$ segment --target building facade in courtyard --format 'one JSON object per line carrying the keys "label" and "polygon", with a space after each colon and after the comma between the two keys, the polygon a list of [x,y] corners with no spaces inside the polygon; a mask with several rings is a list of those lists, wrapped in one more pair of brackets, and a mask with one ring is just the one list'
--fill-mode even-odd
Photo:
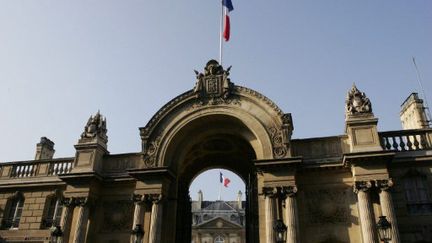
{"label": "building facade in courtyard", "polygon": [[204,201],[201,189],[198,193],[198,201],[192,201],[192,236],[191,238],[193,243],[199,243],[197,242],[208,243],[218,242],[223,243],[246,243],[246,233],[245,226],[246,228],[245,215],[245,201],[242,201],[242,194],[239,190],[237,201],[225,201],[221,200],[213,201]]}
{"label": "building facade in courtyard", "polygon": [[[229,169],[239,175],[246,184],[243,220],[237,225],[245,225],[245,242],[255,243],[276,242],[275,222],[281,222],[287,227],[283,235],[287,242],[317,243],[323,242],[379,243],[376,224],[380,216],[385,216],[391,224],[392,242],[432,242],[432,135],[422,102],[414,93],[402,104],[401,119],[405,130],[391,131],[377,131],[378,118],[373,113],[371,100],[354,86],[349,90],[345,103],[341,102],[341,113],[345,112],[345,132],[334,136],[291,140],[294,124],[290,113],[285,113],[273,102],[258,92],[232,83],[227,70],[211,59],[202,73],[197,72],[195,87],[174,98],[159,110],[140,131],[142,150],[135,153],[110,154],[107,146],[108,138],[105,118],[99,112],[87,121],[75,145],[76,153],[67,158],[54,158],[54,143],[45,137],[37,144],[35,159],[30,161],[7,161],[0,164],[0,242],[51,242],[56,239],[65,243],[100,242],[116,243],[137,242],[151,243],[162,242],[200,242],[200,238],[193,238],[194,219],[191,211],[196,209],[189,196],[189,185],[198,173],[206,169],[218,167]],[[208,227],[232,223],[223,217],[216,217]],[[233,242],[222,236],[210,239],[217,243]]]}

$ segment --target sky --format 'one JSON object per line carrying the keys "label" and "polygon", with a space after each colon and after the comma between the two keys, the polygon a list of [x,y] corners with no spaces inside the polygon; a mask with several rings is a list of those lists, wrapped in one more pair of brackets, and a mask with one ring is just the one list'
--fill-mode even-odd
{"label": "sky", "polygon": [[[143,127],[162,106],[177,95],[192,88],[195,82],[194,69],[202,71],[206,61],[219,57],[219,32],[221,5],[218,0],[160,1],[132,0],[76,0],[72,1],[42,0],[35,1],[19,0],[0,0],[0,155],[0,161],[7,162],[34,159],[35,145],[43,135],[55,141],[56,157],[73,157],[75,152],[74,148],[89,116],[100,110],[107,119],[109,141],[108,148],[112,154],[140,151],[139,127]],[[284,112],[292,114],[294,126],[293,138],[303,138],[339,135],[344,134],[344,104],[346,94],[354,82],[371,100],[374,114],[379,120],[379,131],[402,129],[399,119],[400,105],[411,92],[420,92],[411,58],[416,57],[426,96],[432,99],[432,0],[380,0],[348,1],[338,0],[316,1],[283,1],[233,0],[234,10],[231,14],[231,40],[224,44],[224,67],[232,65],[231,82],[257,90],[275,102]],[[217,195],[213,191],[204,195]]]}

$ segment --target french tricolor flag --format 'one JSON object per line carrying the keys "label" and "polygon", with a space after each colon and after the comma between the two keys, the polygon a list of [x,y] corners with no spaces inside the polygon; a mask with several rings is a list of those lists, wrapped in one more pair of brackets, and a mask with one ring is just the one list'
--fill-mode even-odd
{"label": "french tricolor flag", "polygon": [[223,11],[224,19],[223,17],[224,22],[223,27],[223,36],[226,42],[227,41],[228,41],[230,37],[230,23],[229,12],[233,11],[234,9],[231,0],[222,0]]}
{"label": "french tricolor flag", "polygon": [[222,173],[220,171],[220,183],[224,183],[222,184],[226,187],[228,187],[228,185],[230,182],[230,180],[228,178],[224,177]]}

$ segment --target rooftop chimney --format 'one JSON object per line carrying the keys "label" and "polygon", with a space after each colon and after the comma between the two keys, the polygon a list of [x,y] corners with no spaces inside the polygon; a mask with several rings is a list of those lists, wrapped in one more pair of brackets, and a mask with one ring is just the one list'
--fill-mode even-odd
{"label": "rooftop chimney", "polygon": [[419,98],[417,93],[412,93],[403,103],[401,106],[400,118],[401,120],[403,129],[420,129],[429,127],[429,122],[426,115],[425,108],[423,104],[423,100]]}
{"label": "rooftop chimney", "polygon": [[36,145],[36,149],[35,160],[48,159],[52,159],[55,151],[54,148],[54,142],[53,142],[49,139],[45,137],[41,137],[40,142]]}

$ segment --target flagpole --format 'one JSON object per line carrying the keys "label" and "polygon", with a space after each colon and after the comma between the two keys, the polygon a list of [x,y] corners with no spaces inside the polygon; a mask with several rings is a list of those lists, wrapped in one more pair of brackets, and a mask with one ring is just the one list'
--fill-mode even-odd
{"label": "flagpole", "polygon": [[220,171],[220,181],[219,185],[220,185],[219,189],[219,193],[218,200],[221,201],[221,195],[223,180],[222,174]]}
{"label": "flagpole", "polygon": [[224,18],[223,20],[224,12],[224,7],[222,1],[224,0],[221,0],[221,10],[220,27],[220,35],[219,52],[219,62],[221,66],[222,64],[223,47],[223,26]]}
{"label": "flagpole", "polygon": [[218,200],[221,201],[221,197],[222,187],[222,183],[220,183],[219,193]]}

